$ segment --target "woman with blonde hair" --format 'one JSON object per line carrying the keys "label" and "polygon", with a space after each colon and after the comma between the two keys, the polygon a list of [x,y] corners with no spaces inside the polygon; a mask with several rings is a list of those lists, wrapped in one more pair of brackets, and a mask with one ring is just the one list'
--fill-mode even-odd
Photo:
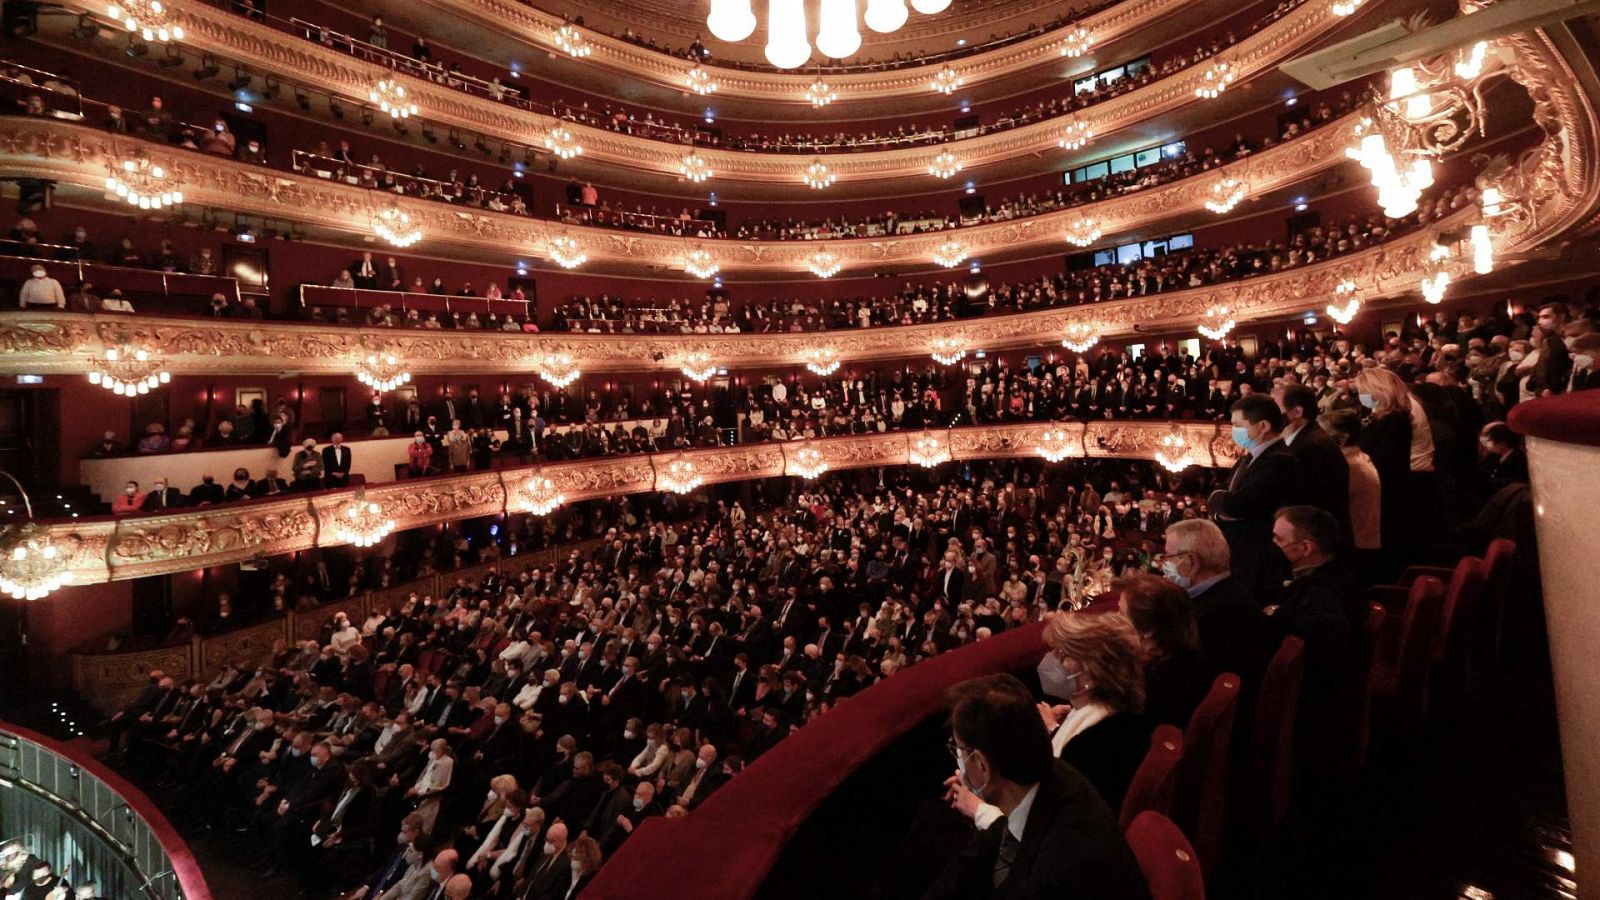
{"label": "woman with blonde hair", "polygon": [[1373,366],[1360,371],[1352,383],[1362,406],[1371,412],[1362,424],[1359,444],[1378,471],[1381,494],[1381,534],[1385,559],[1380,568],[1379,577],[1393,577],[1404,560],[1417,558],[1429,536],[1437,533],[1433,511],[1436,506],[1432,431],[1421,402],[1412,396],[1406,384],[1391,370]]}

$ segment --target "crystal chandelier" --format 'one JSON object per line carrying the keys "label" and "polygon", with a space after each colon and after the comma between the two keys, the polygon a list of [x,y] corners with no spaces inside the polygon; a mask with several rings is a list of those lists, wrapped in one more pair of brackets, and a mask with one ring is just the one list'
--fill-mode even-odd
{"label": "crystal chandelier", "polygon": [[711,177],[712,172],[706,161],[695,153],[691,152],[680,160],[680,171],[684,178],[693,183],[703,183]]}
{"label": "crystal chandelier", "polygon": [[930,432],[925,432],[912,443],[908,453],[909,462],[924,468],[934,468],[951,459],[951,455],[947,442]]}
{"label": "crystal chandelier", "polygon": [[963,341],[958,337],[949,336],[936,338],[932,342],[931,358],[936,362],[945,366],[953,365],[964,359],[966,352]]}
{"label": "crystal chandelier", "polygon": [[1470,49],[1463,51],[1460,59],[1454,64],[1453,69],[1456,76],[1461,79],[1470,81],[1482,74],[1488,51],[1488,43],[1484,41],[1478,41]]}
{"label": "crystal chandelier", "polygon": [[1231,63],[1219,60],[1210,64],[1202,75],[1202,84],[1195,89],[1195,95],[1202,99],[1214,99],[1224,92],[1229,85],[1236,79],[1236,73]]}
{"label": "crystal chandelier", "polygon": [[111,20],[124,26],[128,32],[139,35],[146,42],[154,40],[166,43],[176,40],[180,41],[185,38],[185,30],[175,23],[173,13],[159,0],[119,0],[107,6],[107,15]]}
{"label": "crystal chandelier", "polygon": [[953,152],[947,148],[941,151],[930,163],[927,169],[928,173],[934,177],[941,180],[951,178],[962,170],[962,165]]}
{"label": "crystal chandelier", "polygon": [[422,237],[421,227],[413,223],[410,216],[396,205],[392,204],[376,214],[373,221],[373,228],[376,235],[390,244],[401,249],[407,248],[419,242]]}
{"label": "crystal chandelier", "polygon": [[1415,155],[1408,164],[1402,166],[1379,122],[1371,117],[1364,117],[1354,128],[1356,143],[1346,149],[1346,156],[1356,160],[1371,173],[1371,182],[1378,191],[1378,202],[1387,217],[1398,218],[1415,211],[1422,192],[1434,183],[1433,167],[1430,160],[1420,155]]}
{"label": "crystal chandelier", "polygon": [[1493,243],[1488,226],[1480,223],[1472,226],[1469,232],[1469,242],[1473,252],[1473,269],[1476,274],[1488,274],[1493,271],[1494,255]]}
{"label": "crystal chandelier", "polygon": [[813,107],[821,108],[828,105],[838,98],[837,91],[823,79],[819,77],[808,86],[805,95]]}
{"label": "crystal chandelier", "polygon": [[554,40],[555,45],[572,58],[581,59],[589,56],[593,51],[593,47],[584,37],[581,32],[575,25],[565,24],[555,31]]}
{"label": "crystal chandelier", "polygon": [[568,235],[563,235],[549,240],[549,255],[557,264],[566,269],[574,269],[587,261],[587,256],[578,240]]}
{"label": "crystal chandelier", "polygon": [[692,462],[680,455],[667,464],[664,470],[658,473],[658,489],[663,488],[677,494],[686,494],[694,490],[702,484],[704,480]]}
{"label": "crystal chandelier", "polygon": [[964,262],[968,257],[968,252],[963,243],[952,238],[941,242],[932,254],[932,259],[936,264],[948,268],[952,268]]}
{"label": "crystal chandelier", "polygon": [[1067,242],[1078,247],[1087,247],[1102,237],[1102,232],[1094,218],[1083,217],[1069,224],[1066,229],[1064,237]]}
{"label": "crystal chandelier", "polygon": [[718,89],[718,85],[709,71],[697,65],[686,72],[684,78],[685,85],[696,94],[704,96],[714,93]]}
{"label": "crystal chandelier", "polygon": [[1341,326],[1349,324],[1362,307],[1362,303],[1355,281],[1347,278],[1340,281],[1335,288],[1333,301],[1326,306],[1326,314]]}
{"label": "crystal chandelier", "polygon": [[806,256],[807,269],[813,274],[821,278],[830,278],[841,270],[842,264],[839,256],[827,250],[818,250]]}
{"label": "crystal chandelier", "polygon": [[1094,130],[1087,120],[1074,118],[1064,126],[1058,139],[1058,146],[1069,151],[1079,149],[1091,143],[1094,137]]}
{"label": "crystal chandelier", "polygon": [[1095,39],[1090,31],[1086,27],[1080,26],[1068,33],[1062,42],[1060,53],[1062,57],[1075,58],[1087,52],[1095,44]]}
{"label": "crystal chandelier", "polygon": [[1451,280],[1448,264],[1452,251],[1446,244],[1436,243],[1430,251],[1427,262],[1426,271],[1419,284],[1423,299],[1430,305],[1439,305],[1443,300]]}
{"label": "crystal chandelier", "polygon": [[1331,12],[1338,17],[1346,17],[1354,13],[1362,4],[1363,0],[1334,0],[1330,7]]}
{"label": "crystal chandelier", "polygon": [[1209,307],[1197,328],[1199,332],[1209,340],[1218,341],[1223,339],[1234,329],[1236,322],[1229,307],[1222,305]]}
{"label": "crystal chandelier", "polygon": [[835,350],[830,347],[814,347],[806,351],[804,355],[806,368],[814,374],[825,377],[830,375],[838,369],[841,363]]}
{"label": "crystal chandelier", "polygon": [[378,355],[370,354],[358,366],[356,376],[361,383],[378,392],[390,391],[411,381],[411,374],[401,364],[398,358],[393,354]]}
{"label": "crystal chandelier", "polygon": [[418,108],[415,103],[407,99],[407,93],[404,87],[394,80],[382,79],[368,93],[369,102],[379,107],[380,110],[395,119],[405,119],[417,113]]}
{"label": "crystal chandelier", "polygon": [[1099,340],[1096,326],[1085,322],[1075,322],[1068,325],[1066,329],[1066,336],[1062,341],[1062,346],[1075,353],[1082,354],[1097,344]]}
{"label": "crystal chandelier", "polygon": [[1063,427],[1047,428],[1041,435],[1035,449],[1038,455],[1050,463],[1058,463],[1070,457],[1079,455],[1077,446],[1068,430]]}
{"label": "crystal chandelier", "polygon": [[680,370],[685,376],[698,383],[703,383],[716,375],[718,370],[717,366],[712,360],[708,353],[701,351],[695,351],[685,355],[680,365]]}
{"label": "crystal chandelier", "polygon": [[531,515],[542,516],[547,515],[564,503],[564,495],[560,493],[553,481],[542,475],[542,470],[536,470],[524,483],[522,489],[522,508]]}
{"label": "crystal chandelier", "polygon": [[556,388],[564,388],[576,380],[581,374],[569,353],[546,353],[539,362],[537,374]]}
{"label": "crystal chandelier", "polygon": [[787,456],[786,466],[787,474],[797,476],[806,480],[813,480],[828,471],[830,467],[828,462],[816,448],[807,444]]}
{"label": "crystal chandelier", "polygon": [[124,200],[130,205],[143,209],[159,209],[183,203],[183,196],[176,176],[160,165],[153,163],[143,154],[108,165],[108,175],[105,182],[106,190]]}
{"label": "crystal chandelier", "polygon": [[931,88],[939,93],[946,95],[952,94],[964,84],[964,77],[947,64],[935,74],[930,83]]}
{"label": "crystal chandelier", "polygon": [[584,150],[577,142],[572,132],[564,126],[556,126],[548,131],[544,139],[545,147],[560,159],[567,160],[582,154]]}
{"label": "crystal chandelier", "polygon": [[146,394],[152,389],[170,382],[170,374],[164,367],[160,359],[151,355],[149,351],[125,343],[116,347],[107,347],[101,356],[93,360],[87,376],[89,383],[103,387],[120,396],[130,396]]}
{"label": "crystal chandelier", "polygon": [[395,520],[384,515],[382,508],[377,502],[366,500],[365,488],[358,488],[353,499],[344,503],[335,516],[335,531],[337,539],[360,548],[371,547],[379,542],[396,528]]}
{"label": "crystal chandelier", "polygon": [[48,528],[31,521],[32,515],[31,505],[24,492],[23,497],[30,521],[11,530],[0,539],[0,591],[17,600],[39,600],[72,580],[72,572],[67,568],[69,554],[55,546]]}
{"label": "crystal chandelier", "polygon": [[1175,430],[1163,436],[1155,453],[1155,460],[1164,468],[1173,473],[1181,472],[1192,464],[1190,449],[1187,439],[1181,432]]}
{"label": "crystal chandelier", "polygon": [[1210,189],[1208,198],[1204,204],[1206,209],[1216,214],[1227,214],[1246,196],[1247,187],[1241,179],[1231,176],[1224,176],[1213,183]]}
{"label": "crystal chandelier", "polygon": [[687,273],[697,278],[703,279],[712,277],[720,271],[720,267],[710,252],[702,248],[698,248],[691,251],[686,255],[684,268]]}
{"label": "crystal chandelier", "polygon": [[802,179],[807,186],[815,190],[825,189],[835,182],[836,176],[827,164],[818,159],[813,161],[802,173]]}

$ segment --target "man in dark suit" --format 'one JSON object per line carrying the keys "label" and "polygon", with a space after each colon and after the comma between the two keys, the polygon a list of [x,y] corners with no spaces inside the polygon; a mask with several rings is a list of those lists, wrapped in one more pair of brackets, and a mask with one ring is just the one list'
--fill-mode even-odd
{"label": "man in dark suit", "polygon": [[1272,617],[1281,634],[1298,636],[1305,641],[1303,685],[1297,722],[1297,756],[1305,761],[1308,786],[1335,791],[1354,777],[1355,748],[1353,742],[1358,730],[1359,713],[1364,684],[1361,668],[1363,631],[1367,610],[1359,583],[1336,556],[1342,536],[1331,516],[1316,507],[1305,505],[1283,508],[1275,518],[1272,533],[1274,543],[1292,567],[1294,579]]}
{"label": "man in dark suit", "polygon": [[568,843],[568,829],[565,823],[556,821],[547,828],[542,852],[529,860],[525,874],[527,885],[522,896],[526,900],[564,900],[569,892],[572,873],[567,853]]}
{"label": "man in dark suit", "polygon": [[322,449],[324,478],[325,485],[330,488],[348,486],[352,460],[351,448],[343,444],[343,433],[335,432],[331,436],[329,445]]}
{"label": "man in dark suit", "polygon": [[1272,522],[1277,509],[1298,502],[1303,481],[1299,462],[1282,440],[1283,414],[1271,397],[1252,393],[1236,401],[1231,409],[1233,441],[1246,452],[1232,471],[1228,488],[1212,493],[1209,505],[1230,546],[1233,575],[1262,599],[1277,597],[1288,574],[1282,560],[1272,549]]}
{"label": "man in dark suit", "polygon": [[967,577],[966,569],[956,563],[954,552],[947,552],[940,565],[940,570],[936,577],[935,589],[949,607],[955,607],[961,603]]}
{"label": "man in dark suit", "polygon": [[263,443],[274,448],[280,458],[288,457],[292,443],[292,430],[281,416],[274,418],[271,426],[264,435]]}
{"label": "man in dark suit", "polygon": [[1005,816],[976,831],[963,852],[951,859],[924,896],[924,900],[987,898],[1054,898],[1091,900],[1148,900],[1146,881],[1110,810],[1091,784],[1069,764],[1052,758],[1050,742],[1030,693],[1013,675],[996,675],[960,684],[953,692],[951,749],[956,758],[957,773],[947,782],[953,800],[970,793],[999,808]]}
{"label": "man in dark suit", "polygon": [[406,283],[403,269],[394,256],[389,256],[379,271],[378,287],[383,290],[396,291],[401,291],[405,290]]}
{"label": "man in dark suit", "polygon": [[178,509],[185,506],[183,492],[169,486],[167,480],[163,477],[156,480],[152,488],[147,494],[142,509],[147,512],[160,512]]}
{"label": "man in dark suit", "polygon": [[1308,504],[1327,510],[1346,532],[1349,527],[1349,469],[1341,448],[1317,423],[1318,409],[1315,390],[1303,384],[1286,384],[1274,389],[1273,396],[1284,416],[1283,441],[1299,461],[1304,485],[1301,499]]}
{"label": "man in dark suit", "polygon": [[265,877],[270,877],[281,866],[296,860],[300,847],[309,841],[310,823],[320,815],[323,805],[337,799],[346,786],[346,774],[343,766],[332,759],[331,747],[325,743],[316,743],[309,752],[310,768],[283,795],[277,806],[270,833],[272,848],[271,863]]}
{"label": "man in dark suit", "polygon": [[350,266],[350,270],[355,287],[359,289],[373,289],[378,287],[379,268],[370,251],[364,251],[361,257]]}

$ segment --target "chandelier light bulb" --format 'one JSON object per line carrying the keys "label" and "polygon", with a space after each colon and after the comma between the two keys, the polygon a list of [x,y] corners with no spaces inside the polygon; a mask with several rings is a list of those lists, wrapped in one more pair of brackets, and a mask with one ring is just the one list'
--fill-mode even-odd
{"label": "chandelier light bulb", "polygon": [[1214,306],[1208,308],[1201,322],[1197,328],[1200,334],[1212,341],[1221,341],[1235,328],[1236,322],[1228,306]]}
{"label": "chandelier light bulb", "polygon": [[909,449],[908,458],[912,464],[925,468],[934,468],[952,459],[947,443],[930,432],[925,433],[915,440]]}
{"label": "chandelier light bulb", "polygon": [[4,536],[6,547],[0,554],[0,591],[14,599],[30,601],[40,599],[73,580],[72,572],[68,569],[69,555],[55,545],[47,528],[30,521]]}
{"label": "chandelier light bulb", "polygon": [[393,354],[387,354],[381,357],[376,354],[369,354],[357,367],[357,379],[363,384],[378,392],[388,392],[410,382],[412,376],[400,363],[398,357]]}
{"label": "chandelier light bulb", "polygon": [[945,366],[954,365],[964,359],[966,352],[963,342],[959,337],[947,336],[934,339],[932,343],[931,356],[934,361]]}
{"label": "chandelier light bulb", "polygon": [[807,443],[787,457],[787,474],[796,476],[806,480],[812,480],[827,472],[830,467],[828,462],[819,450]]}
{"label": "chandelier light bulb", "polygon": [[1175,474],[1181,472],[1192,464],[1189,443],[1181,432],[1173,431],[1163,437],[1155,454],[1155,460],[1164,468]]}
{"label": "chandelier light bulb", "polygon": [[1362,4],[1363,0],[1334,0],[1330,7],[1331,12],[1338,17],[1346,17],[1354,13]]}
{"label": "chandelier light bulb", "polygon": [[703,96],[715,93],[718,88],[718,84],[709,71],[697,65],[686,72],[684,78],[684,85],[695,93]]}
{"label": "chandelier light bulb", "polygon": [[862,41],[857,22],[856,0],[820,0],[818,31],[815,45],[819,52],[832,59],[843,59],[855,54],[860,48]]}
{"label": "chandelier light bulb", "polygon": [[1478,224],[1471,227],[1469,234],[1469,241],[1473,251],[1473,265],[1475,274],[1488,274],[1492,272],[1494,267],[1494,249],[1488,226],[1484,224]]}
{"label": "chandelier light bulb", "polygon": [[557,388],[564,388],[576,380],[581,374],[570,355],[565,353],[548,353],[541,359],[537,372],[541,378]]}
{"label": "chandelier light bulb", "polygon": [[952,0],[911,0],[911,7],[917,12],[921,14],[930,15],[941,13],[950,7]]}
{"label": "chandelier light bulb", "polygon": [[107,17],[133,34],[138,34],[145,42],[156,41],[163,43],[183,40],[186,36],[183,28],[171,22],[172,14],[159,0],[125,0],[121,3],[113,3],[107,6]]}
{"label": "chandelier light bulb", "polygon": [[946,95],[952,94],[964,84],[964,77],[949,65],[944,65],[935,75],[930,83],[931,88],[939,93]]}
{"label": "chandelier light bulb", "polygon": [[1058,140],[1058,146],[1067,150],[1075,150],[1085,147],[1093,141],[1094,133],[1092,126],[1086,120],[1074,119],[1064,126]]}
{"label": "chandelier light bulb", "polygon": [[710,252],[702,248],[696,248],[686,255],[684,268],[687,273],[697,278],[704,279],[714,277],[720,270],[720,266]]}
{"label": "chandelier light bulb", "polygon": [[1362,307],[1362,301],[1358,294],[1356,283],[1350,279],[1342,279],[1335,287],[1334,300],[1327,305],[1326,312],[1329,317],[1342,326],[1350,323]]}
{"label": "chandelier light bulb", "polygon": [[838,97],[837,91],[827,82],[819,77],[808,86],[805,95],[813,107],[821,108],[830,104]]}
{"label": "chandelier light bulb", "polygon": [[764,49],[765,56],[772,65],[780,69],[793,69],[802,65],[811,57],[811,47],[807,39],[807,30],[804,0],[769,0],[767,28],[767,42]]}
{"label": "chandelier light bulb", "polygon": [[418,109],[416,104],[407,99],[407,93],[404,87],[394,80],[379,80],[374,88],[369,91],[368,98],[371,103],[378,106],[380,110],[395,119],[405,119],[417,113]]}
{"label": "chandelier light bulb", "polygon": [[1225,214],[1233,210],[1246,195],[1247,187],[1241,179],[1226,175],[1214,182],[1210,189],[1208,198],[1204,204],[1206,209],[1216,214]]}
{"label": "chandelier light bulb", "polygon": [[684,375],[697,383],[704,383],[716,375],[718,368],[707,353],[699,351],[686,354],[680,365],[680,370]]}
{"label": "chandelier light bulb", "polygon": [[716,39],[731,43],[740,42],[750,37],[757,28],[757,20],[751,8],[751,0],[711,0],[707,23],[708,29]]}
{"label": "chandelier light bulb", "polygon": [[560,159],[565,160],[578,156],[583,153],[583,148],[578,144],[574,135],[567,127],[558,125],[548,131],[544,139],[545,147]]}
{"label": "chandelier light bulb", "polygon": [[1219,60],[1210,64],[1202,75],[1202,84],[1195,89],[1195,95],[1202,99],[1214,99],[1223,93],[1226,89],[1236,78],[1236,73],[1231,63]]}
{"label": "chandelier light bulb", "polygon": [[704,480],[692,462],[680,456],[669,463],[659,474],[658,480],[661,487],[680,495],[690,493],[702,484]]}
{"label": "chandelier light bulb", "polygon": [[1077,322],[1067,325],[1066,336],[1061,342],[1063,347],[1075,353],[1083,354],[1097,344],[1099,340],[1096,326],[1088,323]]}
{"label": "chandelier light bulb", "polygon": [[819,250],[810,254],[806,259],[808,271],[820,278],[830,278],[839,272],[842,267],[842,262],[838,255],[826,250]]}
{"label": "chandelier light bulb", "polygon": [[523,488],[523,507],[526,512],[538,516],[547,515],[563,504],[565,499],[552,480],[542,475],[542,471],[537,470],[525,482]]}
{"label": "chandelier light bulb", "polygon": [[123,347],[107,347],[100,356],[91,363],[91,367],[86,376],[89,383],[103,388],[118,396],[134,396],[148,394],[150,390],[170,382],[170,374],[164,367],[161,360],[142,348]]}
{"label": "chandelier light bulb", "polygon": [[944,180],[953,177],[961,171],[962,165],[954,153],[948,147],[936,155],[929,165],[927,170],[929,174],[938,179]]}
{"label": "chandelier light bulb", "polygon": [[1058,463],[1070,457],[1078,455],[1071,433],[1066,429],[1061,427],[1047,428],[1041,435],[1035,449],[1038,455],[1050,463]]}
{"label": "chandelier light bulb", "polygon": [[702,183],[708,180],[713,173],[706,161],[695,153],[692,152],[681,159],[679,169],[684,178],[693,183]]}
{"label": "chandelier light bulb", "polygon": [[577,59],[588,57],[593,52],[593,48],[583,36],[581,32],[575,25],[565,24],[556,30],[554,40],[556,46],[571,57]]}
{"label": "chandelier light bulb", "polygon": [[946,268],[952,268],[964,262],[968,257],[968,251],[962,242],[954,239],[947,239],[938,245],[932,255],[933,262]]}
{"label": "chandelier light bulb", "polygon": [[1068,33],[1063,40],[1060,52],[1061,57],[1075,58],[1084,54],[1093,46],[1095,39],[1090,31],[1085,27],[1079,26]]}
{"label": "chandelier light bulb", "polygon": [[105,184],[108,193],[114,194],[131,206],[144,210],[157,210],[183,203],[183,195],[178,186],[176,175],[142,155],[137,157],[122,160],[120,164],[108,162],[108,174]]}
{"label": "chandelier light bulb", "polygon": [[1432,111],[1433,101],[1430,95],[1423,91],[1416,68],[1404,66],[1390,72],[1390,107],[1402,110],[1405,117],[1419,120],[1428,116]]}
{"label": "chandelier light bulb", "polygon": [[863,19],[865,23],[872,31],[883,34],[891,33],[903,27],[909,17],[909,12],[906,7],[905,0],[868,0]]}
{"label": "chandelier light bulb", "polygon": [[402,249],[412,246],[422,239],[422,229],[413,223],[410,216],[397,206],[391,205],[378,213],[373,222],[374,233],[389,244]]}
{"label": "chandelier light bulb", "polygon": [[557,264],[566,269],[574,269],[587,261],[587,256],[580,243],[572,237],[563,235],[550,240],[549,245],[549,255]]}
{"label": "chandelier light bulb", "polygon": [[1084,217],[1069,224],[1064,235],[1066,241],[1071,244],[1080,248],[1089,246],[1102,237],[1102,232],[1094,218]]}
{"label": "chandelier light bulb", "polygon": [[355,498],[344,505],[340,514],[336,515],[335,524],[336,538],[360,548],[373,547],[395,529],[395,520],[384,516],[380,504],[366,500],[364,490],[359,490]]}
{"label": "chandelier light bulb", "polygon": [[802,180],[809,187],[815,190],[822,190],[832,185],[836,180],[836,175],[827,164],[816,158],[802,173]]}
{"label": "chandelier light bulb", "polygon": [[805,354],[805,367],[814,374],[824,377],[829,376],[840,367],[840,361],[837,353],[832,347],[818,347],[807,350]]}

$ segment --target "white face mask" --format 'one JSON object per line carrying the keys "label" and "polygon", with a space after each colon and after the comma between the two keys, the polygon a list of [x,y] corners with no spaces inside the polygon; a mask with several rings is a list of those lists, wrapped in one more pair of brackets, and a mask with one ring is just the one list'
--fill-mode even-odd
{"label": "white face mask", "polygon": [[558,852],[556,847],[550,840],[543,843],[543,851],[546,856],[553,855]]}
{"label": "white face mask", "polygon": [[1037,671],[1044,694],[1061,699],[1069,699],[1081,690],[1081,673],[1069,673],[1054,653],[1047,652],[1038,664]]}
{"label": "white face mask", "polygon": [[1573,356],[1572,360],[1575,367],[1579,369],[1585,369],[1592,368],[1594,364],[1594,356],[1591,354],[1581,354]]}
{"label": "white face mask", "polygon": [[633,800],[633,808],[637,811],[642,811],[645,805],[645,802],[642,798],[636,797]]}

